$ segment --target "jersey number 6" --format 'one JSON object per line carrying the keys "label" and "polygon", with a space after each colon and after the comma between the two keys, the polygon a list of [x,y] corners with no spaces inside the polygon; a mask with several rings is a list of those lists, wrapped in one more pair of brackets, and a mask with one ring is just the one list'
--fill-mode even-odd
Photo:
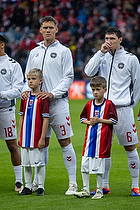
{"label": "jersey number 6", "polygon": [[132,137],[130,136],[131,134],[131,132],[127,132],[126,134],[127,136],[127,140],[128,142],[132,142]]}

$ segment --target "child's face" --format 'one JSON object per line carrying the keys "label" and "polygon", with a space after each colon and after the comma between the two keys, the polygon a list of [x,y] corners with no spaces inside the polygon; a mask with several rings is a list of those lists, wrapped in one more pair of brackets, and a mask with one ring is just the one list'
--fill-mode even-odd
{"label": "child's face", "polygon": [[105,93],[107,89],[102,87],[103,86],[94,86],[96,87],[92,86],[91,89],[92,87],[92,92],[95,99],[95,100],[99,100],[98,101],[104,98],[104,93]]}
{"label": "child's face", "polygon": [[28,75],[27,78],[28,82],[28,86],[32,89],[34,89],[38,88],[42,81],[36,76],[34,75]]}

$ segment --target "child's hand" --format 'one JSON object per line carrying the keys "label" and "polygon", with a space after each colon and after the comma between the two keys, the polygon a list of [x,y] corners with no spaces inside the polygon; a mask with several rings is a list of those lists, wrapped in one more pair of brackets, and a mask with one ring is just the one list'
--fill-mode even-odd
{"label": "child's hand", "polygon": [[91,118],[90,119],[91,125],[96,125],[94,124],[99,123],[99,119],[101,119],[97,117],[93,117]]}
{"label": "child's hand", "polygon": [[95,124],[93,118],[90,118],[90,125],[94,126]]}
{"label": "child's hand", "polygon": [[40,139],[38,143],[38,148],[41,149],[45,147],[45,139]]}

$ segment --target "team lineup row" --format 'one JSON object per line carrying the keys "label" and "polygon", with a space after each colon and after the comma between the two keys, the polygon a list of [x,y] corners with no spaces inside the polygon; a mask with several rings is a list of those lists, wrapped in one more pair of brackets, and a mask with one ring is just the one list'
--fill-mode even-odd
{"label": "team lineup row", "polygon": [[[69,181],[69,186],[66,195],[74,195],[78,197],[88,197],[93,194],[93,199],[103,198],[103,194],[109,194],[110,192],[108,176],[111,164],[110,150],[114,133],[116,133],[118,139],[118,143],[124,147],[128,157],[128,166],[132,179],[131,196],[140,196],[139,183],[139,157],[136,148],[137,143],[140,150],[140,141],[138,142],[137,134],[133,114],[133,108],[139,100],[140,96],[140,67],[139,62],[136,56],[128,52],[121,46],[122,38],[121,31],[116,27],[109,27],[105,33],[105,42],[101,45],[101,49],[94,54],[85,67],[84,71],[87,76],[91,77],[90,84],[94,98],[86,104],[80,116],[81,122],[87,125],[83,149],[81,169],[83,184],[83,190],[77,193],[76,170],[76,156],[71,141],[71,137],[73,133],[70,121],[69,107],[68,102],[68,90],[72,83],[74,78],[72,57],[70,50],[54,38],[58,30],[57,21],[51,16],[47,16],[42,19],[39,32],[43,35],[44,41],[40,42],[37,47],[30,51],[26,68],[26,81],[23,87],[23,79],[22,70],[19,64],[5,53],[6,38],[0,34],[0,79],[1,83],[0,90],[0,114],[1,118],[0,127],[0,132],[1,138],[5,140],[10,153],[16,179],[15,184],[15,190],[20,192],[18,195],[25,195],[32,194],[32,191],[37,191],[37,196],[45,195],[44,183],[45,179],[45,170],[48,160],[48,148],[52,130],[53,129],[55,133],[62,150],[64,163],[68,173]],[[15,120],[15,98],[21,96],[20,117],[18,138],[17,139]],[[89,190],[89,174],[96,174],[97,184],[97,189],[90,193]],[[24,169],[25,187],[23,187],[22,174],[22,165]],[[32,184],[32,167],[35,167],[34,180]],[[18,147],[21,147],[21,155]],[[137,118],[140,119],[140,113]]]}

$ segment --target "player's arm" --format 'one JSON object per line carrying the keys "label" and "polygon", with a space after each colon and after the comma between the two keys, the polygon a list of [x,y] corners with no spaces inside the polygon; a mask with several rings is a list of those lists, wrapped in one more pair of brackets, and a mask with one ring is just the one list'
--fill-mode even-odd
{"label": "player's arm", "polygon": [[100,65],[105,56],[105,53],[102,53],[100,49],[99,51],[95,53],[93,57],[89,60],[85,67],[84,71],[87,76],[91,77],[98,73],[98,72],[100,69]]}
{"label": "player's arm", "polygon": [[4,99],[11,100],[16,98],[19,97],[22,91],[23,85],[23,75],[21,67],[18,63],[12,60],[13,61],[10,61],[15,63],[13,68],[12,69],[11,73],[10,77],[11,75],[11,80],[8,82],[12,85],[11,86],[8,90],[5,90],[1,91],[0,96],[0,97]]}
{"label": "player's arm", "polygon": [[140,120],[139,122],[139,140],[138,147],[140,151]]}
{"label": "player's arm", "polygon": [[92,120],[88,121],[89,120],[82,120],[81,123],[88,125],[94,126],[95,125],[94,121],[93,123]]}
{"label": "player's arm", "polygon": [[52,90],[51,89],[51,94],[52,94],[54,98],[61,98],[62,96],[63,95],[67,93],[72,83],[74,78],[73,61],[71,52],[68,48],[62,52],[62,61],[61,66],[62,76],[61,80],[57,86]]}
{"label": "player's arm", "polygon": [[140,90],[139,92],[140,88],[140,65],[139,61],[137,57],[133,55],[133,56],[130,57],[131,61],[130,59],[131,63],[131,76],[133,88],[133,92],[131,93],[133,101],[132,99],[132,107],[134,107],[138,102],[140,98]]}
{"label": "player's arm", "polygon": [[110,119],[103,119],[96,117],[92,117],[94,118],[90,118],[92,123],[96,124],[97,123],[110,124],[116,124],[117,122]]}
{"label": "player's arm", "polygon": [[87,103],[84,107],[80,115],[80,122],[83,124],[94,126],[96,124],[94,123],[90,120],[88,118],[88,113],[87,115],[89,107],[89,103]]}
{"label": "player's arm", "polygon": [[19,125],[19,129],[17,141],[17,144],[20,148],[20,143],[21,131],[23,119],[23,115],[20,116]]}
{"label": "player's arm", "polygon": [[45,147],[46,131],[47,132],[49,118],[47,117],[43,117],[43,122],[41,136],[38,143],[38,148],[40,148],[40,149]]}

